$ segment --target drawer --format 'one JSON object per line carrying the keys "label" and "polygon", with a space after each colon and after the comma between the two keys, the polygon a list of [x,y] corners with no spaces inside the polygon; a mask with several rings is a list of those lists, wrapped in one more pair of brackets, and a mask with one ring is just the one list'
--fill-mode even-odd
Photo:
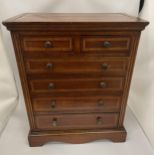
{"label": "drawer", "polygon": [[54,51],[59,52],[72,51],[73,47],[73,41],[72,37],[52,36],[26,36],[22,38],[22,46],[24,51],[31,52],[46,52],[50,51],[50,52]]}
{"label": "drawer", "polygon": [[82,51],[85,52],[93,53],[93,52],[97,53],[98,52],[102,53],[103,52],[108,54],[112,53],[116,54],[118,53],[122,53],[127,54],[128,51],[129,53],[130,43],[130,37],[120,36],[85,36],[87,37],[82,37]]}
{"label": "drawer", "polygon": [[81,74],[90,73],[101,73],[105,74],[116,75],[125,74],[125,73],[127,69],[127,61],[125,60],[119,60],[109,59],[103,58],[98,60],[96,59],[92,60],[86,59],[85,60],[75,59],[72,60],[71,58],[64,59],[60,59],[56,58],[58,59],[31,59],[25,60],[26,68],[27,73],[31,74],[36,73],[49,73],[51,74],[56,73],[60,74],[60,73],[64,74],[83,73]]}
{"label": "drawer", "polygon": [[56,80],[46,79],[41,80],[41,79],[34,80],[30,80],[30,86],[31,92],[35,93],[40,92],[57,92],[72,91],[83,90],[81,91],[98,90],[113,90],[117,91],[118,90],[122,90],[123,88],[124,82],[123,78],[119,77],[121,78],[109,78],[91,79],[62,79]]}
{"label": "drawer", "polygon": [[61,98],[63,97],[55,98],[57,97],[49,98],[39,98],[33,99],[33,108],[35,112],[71,112],[69,113],[76,112],[84,112],[88,111],[95,112],[119,112],[120,108],[121,100],[121,98],[116,96],[105,96],[107,97],[101,96],[94,96],[92,97],[75,97],[65,98],[67,97]]}
{"label": "drawer", "polygon": [[119,115],[115,113],[102,113],[100,114],[73,114],[55,115],[39,115],[35,116],[36,127],[39,129],[46,130],[50,130],[75,129],[88,129],[105,128],[113,128],[117,127],[117,124]]}

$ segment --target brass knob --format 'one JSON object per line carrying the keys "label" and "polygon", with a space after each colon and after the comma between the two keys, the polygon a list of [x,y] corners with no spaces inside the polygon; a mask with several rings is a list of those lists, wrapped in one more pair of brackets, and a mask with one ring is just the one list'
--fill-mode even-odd
{"label": "brass knob", "polygon": [[44,47],[47,48],[51,48],[52,47],[52,43],[50,41],[46,41],[44,44]]}
{"label": "brass knob", "polygon": [[102,100],[98,100],[98,106],[104,106],[105,104],[106,103]]}
{"label": "brass knob", "polygon": [[53,64],[51,63],[47,63],[46,66],[47,69],[51,69],[53,66]]}
{"label": "brass knob", "polygon": [[101,117],[100,116],[96,118],[96,124],[98,125],[102,125],[103,123],[103,121]]}
{"label": "brass knob", "polygon": [[107,70],[108,68],[108,64],[104,63],[102,65],[101,63],[101,67],[103,70]]}
{"label": "brass knob", "polygon": [[106,83],[104,82],[100,82],[100,87],[102,88],[106,88]]}
{"label": "brass knob", "polygon": [[51,101],[51,108],[55,108],[56,106],[56,101]]}
{"label": "brass knob", "polygon": [[53,89],[55,87],[54,83],[49,83],[48,88],[49,89]]}
{"label": "brass knob", "polygon": [[59,124],[58,123],[57,118],[53,118],[52,122],[52,126],[55,127]]}
{"label": "brass knob", "polygon": [[111,46],[111,43],[107,41],[104,41],[103,44],[104,47],[107,48]]}

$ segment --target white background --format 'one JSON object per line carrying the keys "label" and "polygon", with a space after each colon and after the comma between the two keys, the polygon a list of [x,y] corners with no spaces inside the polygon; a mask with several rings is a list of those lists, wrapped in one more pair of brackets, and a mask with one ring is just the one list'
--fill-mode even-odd
{"label": "white background", "polygon": [[[143,12],[139,15],[143,18],[150,21],[150,24],[142,33],[135,68],[131,87],[129,99],[130,107],[134,113],[141,126],[152,144],[153,144],[153,4],[153,0],[146,0],[145,6]],[[138,15],[139,0],[77,0],[27,0],[0,0],[0,21],[20,13],[31,12],[94,12],[124,12],[136,16]],[[4,126],[8,119],[8,117],[18,102],[18,93],[20,97],[19,101],[23,100],[22,96],[20,83],[14,54],[10,36],[9,32],[1,25],[0,38],[0,130],[2,130]]]}

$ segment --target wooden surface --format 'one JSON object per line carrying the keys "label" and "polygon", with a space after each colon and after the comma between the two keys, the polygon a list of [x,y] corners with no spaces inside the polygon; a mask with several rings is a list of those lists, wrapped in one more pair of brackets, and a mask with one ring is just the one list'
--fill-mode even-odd
{"label": "wooden surface", "polygon": [[139,18],[134,17],[126,14],[120,13],[25,13],[18,16],[11,18],[5,21],[8,22],[42,22],[40,23],[45,22],[81,22],[122,22],[142,22],[146,21]]}
{"label": "wooden surface", "polygon": [[92,114],[88,113],[89,114],[62,114],[56,115],[58,114],[48,115],[37,115],[35,116],[36,124],[36,129],[43,130],[66,130],[83,129],[96,129],[116,128],[117,126],[118,118],[118,114],[116,113],[105,113],[107,114],[102,113],[100,114],[96,113]]}
{"label": "wooden surface", "polygon": [[[117,13],[119,14],[110,13],[112,14],[106,13],[56,13],[25,13],[9,19],[3,22],[4,26],[5,24],[9,30],[18,30],[16,29],[25,30],[39,30],[45,28],[47,29],[45,30],[52,29],[59,30],[59,31],[64,29],[73,30],[80,30],[84,28],[87,28],[87,30],[95,30],[109,29],[113,28],[114,29],[123,29],[127,30],[132,29],[136,29],[136,30],[140,29],[142,30],[148,23],[148,22],[139,18],[133,17],[125,14]],[[108,24],[113,24],[111,23],[115,24],[115,27],[112,27]],[[26,25],[31,23],[31,27],[27,27]],[[88,28],[85,24],[91,24]],[[64,26],[62,27],[61,23],[62,24],[63,22]],[[52,24],[52,25],[49,24],[53,23]]]}
{"label": "wooden surface", "polygon": [[[29,140],[30,146],[38,146],[42,145],[46,142],[53,140],[74,143],[80,143],[103,138],[107,138],[117,142],[125,141],[126,133],[123,127],[123,123],[127,101],[134,64],[141,30],[149,23],[137,18],[122,14],[40,14],[24,14],[3,22],[11,32],[13,42],[23,89],[28,116],[30,124],[30,129]],[[67,133],[61,133],[65,131]]]}
{"label": "wooden surface", "polygon": [[120,108],[120,102],[121,98],[116,96],[96,96],[94,97],[69,97],[71,98],[63,97],[65,98],[60,97],[50,98],[52,97],[46,98],[39,98],[33,99],[33,108],[36,113],[45,113],[45,115],[48,111],[48,114],[53,113],[73,113],[80,112],[78,113],[87,112],[119,112]]}

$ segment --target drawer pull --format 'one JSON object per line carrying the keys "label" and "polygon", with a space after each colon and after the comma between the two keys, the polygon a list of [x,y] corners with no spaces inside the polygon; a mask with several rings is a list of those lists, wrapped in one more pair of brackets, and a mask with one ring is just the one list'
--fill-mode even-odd
{"label": "drawer pull", "polygon": [[103,121],[101,117],[100,116],[96,118],[96,124],[98,125],[102,125],[103,123]]}
{"label": "drawer pull", "polygon": [[98,100],[98,106],[104,106],[105,104],[103,100]]}
{"label": "drawer pull", "polygon": [[47,63],[46,66],[47,69],[51,69],[53,66],[53,64],[51,63]]}
{"label": "drawer pull", "polygon": [[106,88],[106,83],[104,82],[100,82],[100,87],[102,88]]}
{"label": "drawer pull", "polygon": [[52,47],[52,43],[50,41],[46,41],[44,44],[44,47],[47,48],[51,48]]}
{"label": "drawer pull", "polygon": [[55,87],[54,83],[49,83],[48,88],[49,89],[53,89]]}
{"label": "drawer pull", "polygon": [[108,64],[104,63],[102,65],[101,63],[101,67],[103,70],[107,70],[108,68]]}
{"label": "drawer pull", "polygon": [[56,106],[56,101],[52,101],[51,104],[51,108],[55,108]]}
{"label": "drawer pull", "polygon": [[57,118],[53,118],[52,125],[54,127],[56,127],[58,125]]}
{"label": "drawer pull", "polygon": [[107,41],[106,40],[103,44],[104,47],[107,48],[111,46],[111,43]]}

